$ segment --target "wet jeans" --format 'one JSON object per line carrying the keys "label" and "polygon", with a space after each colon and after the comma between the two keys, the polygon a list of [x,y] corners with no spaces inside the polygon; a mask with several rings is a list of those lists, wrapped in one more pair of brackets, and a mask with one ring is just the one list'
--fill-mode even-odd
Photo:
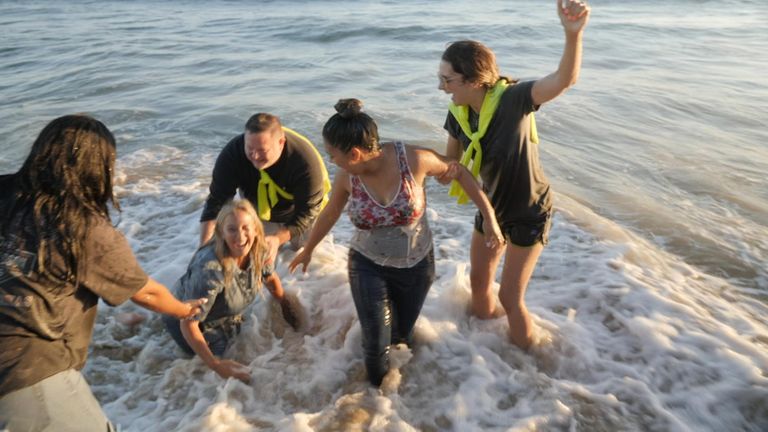
{"label": "wet jeans", "polygon": [[397,268],[378,265],[358,252],[350,249],[348,263],[349,280],[355,305],[362,330],[362,341],[366,368],[370,382],[378,387],[389,368],[389,350],[391,344],[404,343],[410,345],[413,329],[429,289],[435,277],[434,252],[432,251],[420,262],[409,268]]}
{"label": "wet jeans", "polygon": [[[228,346],[230,340],[239,333],[242,317],[238,316],[230,320],[222,319],[215,323],[208,323],[201,325],[201,331],[206,342],[209,348],[214,355],[218,357],[222,356]],[[189,345],[183,335],[180,328],[179,320],[169,316],[163,315],[162,319],[169,333],[178,346],[188,355],[193,356],[195,353]]]}

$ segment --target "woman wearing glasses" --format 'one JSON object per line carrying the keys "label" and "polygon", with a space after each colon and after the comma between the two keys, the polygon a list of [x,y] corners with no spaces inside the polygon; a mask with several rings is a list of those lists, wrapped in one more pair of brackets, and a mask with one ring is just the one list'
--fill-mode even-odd
{"label": "woman wearing glasses", "polygon": [[[541,105],[557,97],[576,82],[580,71],[583,32],[589,17],[590,9],[583,1],[557,0],[558,15],[565,31],[565,46],[558,70],[536,81],[519,82],[500,76],[494,53],[480,42],[466,40],[452,43],[443,53],[439,69],[439,89],[452,96],[444,128],[448,131],[447,157],[459,160],[483,180],[484,189],[493,206],[507,244],[505,248],[490,248],[483,240],[483,214],[476,215],[470,254],[471,259],[472,313],[482,319],[498,316],[490,287],[502,256],[506,252],[498,296],[507,315],[512,343],[526,350],[532,342],[532,322],[524,302],[525,291],[538,259],[548,239],[552,206],[550,186],[540,164],[537,145],[538,141],[533,114]],[[454,185],[450,191],[464,201],[462,190]]]}

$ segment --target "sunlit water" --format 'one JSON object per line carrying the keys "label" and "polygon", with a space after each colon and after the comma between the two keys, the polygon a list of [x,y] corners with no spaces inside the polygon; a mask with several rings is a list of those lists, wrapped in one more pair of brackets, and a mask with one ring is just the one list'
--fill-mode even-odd
{"label": "sunlit water", "polygon": [[[288,329],[268,299],[250,308],[244,331],[228,354],[253,368],[252,384],[221,380],[198,360],[177,359],[172,342],[155,316],[133,329],[116,322],[116,313],[141,310],[132,305],[101,309],[86,375],[109,417],[125,431],[208,430],[424,430],[715,431],[768,429],[768,223],[767,78],[768,5],[761,1],[597,1],[585,38],[584,66],[578,85],[538,113],[543,163],[557,193],[555,224],[526,296],[539,339],[529,354],[505,342],[506,320],[479,321],[468,317],[468,247],[473,209],[450,203],[444,187],[429,181],[430,223],[435,232],[437,277],[417,324],[414,351],[398,350],[394,356],[398,368],[380,393],[366,385],[358,325],[346,277],[346,245],[352,228],[345,216],[317,251],[308,275],[289,275],[285,266],[293,252],[283,252],[278,270],[288,291],[297,295],[309,314],[309,326],[302,335]],[[216,154],[253,113],[268,110],[316,142],[335,101],[343,96],[363,99],[384,136],[443,150],[447,97],[436,89],[439,55],[449,40],[477,38],[495,49],[504,73],[524,79],[540,78],[557,67],[563,40],[553,2],[229,2],[172,1],[168,2],[0,2],[0,173],[16,171],[39,130],[55,116],[85,111],[104,121],[117,135],[119,148],[117,185],[123,212],[116,218],[147,272],[169,286],[182,274],[196,246],[199,217]]]}

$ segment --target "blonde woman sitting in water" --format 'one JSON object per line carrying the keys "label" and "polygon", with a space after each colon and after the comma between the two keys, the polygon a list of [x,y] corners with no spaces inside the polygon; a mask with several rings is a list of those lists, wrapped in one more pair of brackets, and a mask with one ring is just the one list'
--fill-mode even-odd
{"label": "blonde woman sitting in water", "polygon": [[223,378],[233,377],[245,382],[250,381],[250,373],[247,367],[233,360],[219,358],[224,352],[232,338],[239,333],[244,311],[256,299],[263,283],[281,306],[284,318],[294,328],[298,327],[296,304],[289,301],[284,292],[280,279],[271,264],[267,264],[268,252],[264,238],[263,227],[252,205],[246,200],[236,200],[224,206],[218,214],[213,238],[201,247],[192,258],[185,275],[181,277],[174,287],[175,294],[181,299],[204,297],[208,299],[198,319],[190,320],[164,319],[167,329],[177,344],[188,354],[197,354],[205,364]]}
{"label": "blonde woman sitting in water", "polygon": [[378,387],[389,368],[389,348],[391,344],[405,343],[410,344],[414,326],[435,275],[432,237],[425,213],[426,197],[423,185],[428,176],[455,179],[460,183],[485,217],[486,242],[498,248],[503,240],[490,203],[469,171],[430,150],[407,145],[400,141],[380,143],[376,124],[372,118],[361,111],[362,103],[356,99],[345,99],[336,104],[337,113],[328,120],[322,130],[325,146],[332,162],[340,168],[335,177],[329,202],[319,216],[304,248],[289,265],[291,271],[301,264],[305,272],[314,249],[336,223],[347,203],[350,219],[357,228],[351,240],[348,261],[349,282],[361,327],[366,369],[371,383]]}

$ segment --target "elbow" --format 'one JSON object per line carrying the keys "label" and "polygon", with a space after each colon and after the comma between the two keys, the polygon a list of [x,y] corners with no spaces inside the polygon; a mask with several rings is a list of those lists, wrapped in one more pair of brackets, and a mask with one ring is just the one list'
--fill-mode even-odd
{"label": "elbow", "polygon": [[579,73],[577,72],[573,74],[572,75],[566,85],[566,89],[573,87],[577,82],[579,78]]}

